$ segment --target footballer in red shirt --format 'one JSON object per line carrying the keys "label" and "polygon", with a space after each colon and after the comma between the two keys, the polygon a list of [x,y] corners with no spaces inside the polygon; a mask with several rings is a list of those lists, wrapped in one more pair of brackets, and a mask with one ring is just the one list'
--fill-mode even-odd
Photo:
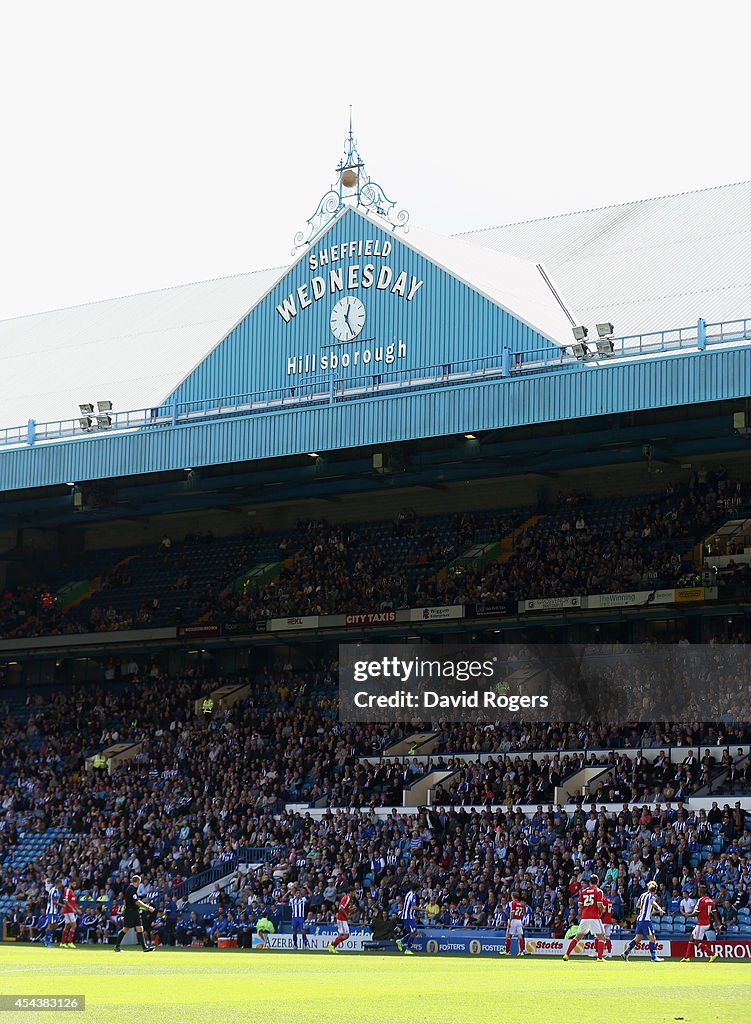
{"label": "footballer in red shirt", "polygon": [[527,955],[525,945],[523,922],[527,912],[527,906],[525,901],[516,890],[506,908],[507,922],[505,948],[499,951],[501,955],[509,955],[512,937],[517,937],[519,946],[519,955]]}
{"label": "footballer in red shirt", "polygon": [[77,916],[80,912],[77,905],[75,892],[69,884],[64,887],[61,903],[61,908],[64,922],[61,939],[61,947],[75,948],[73,940],[77,926]]}
{"label": "footballer in red shirt", "polygon": [[328,946],[329,952],[337,952],[338,945],[347,939],[350,935],[348,918],[351,904],[351,897],[347,894],[343,894],[339,899],[336,918],[338,931],[338,935]]}
{"label": "footballer in red shirt", "polygon": [[598,962],[602,962],[605,948],[605,934],[602,919],[605,897],[599,886],[599,877],[593,874],[590,878],[587,886],[581,889],[579,896],[579,909],[580,919],[576,934],[571,940],[563,958],[564,962],[568,960],[580,939],[586,935],[594,936]]}
{"label": "footballer in red shirt", "polygon": [[714,900],[708,896],[706,886],[699,886],[699,899],[696,907],[697,923],[693,930],[687,946],[686,956],[682,958],[682,962],[690,960],[695,953],[697,948],[708,954],[711,962],[717,959],[718,953],[713,953],[709,942],[705,941],[705,935],[711,925],[711,918],[714,918],[715,930],[719,933],[721,925]]}

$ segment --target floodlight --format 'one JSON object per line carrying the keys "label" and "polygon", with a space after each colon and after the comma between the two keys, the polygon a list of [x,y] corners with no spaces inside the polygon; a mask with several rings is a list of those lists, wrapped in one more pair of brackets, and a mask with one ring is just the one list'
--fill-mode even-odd
{"label": "floodlight", "polygon": [[476,435],[474,434],[468,433],[463,436],[468,440],[476,440]]}
{"label": "floodlight", "polygon": [[576,359],[581,360],[585,360],[589,358],[591,354],[587,346],[583,344],[579,343],[572,346],[572,352]]}
{"label": "floodlight", "polygon": [[97,424],[100,429],[107,429],[111,427],[112,423],[112,419],[109,415],[105,414],[99,414],[96,418]]}
{"label": "floodlight", "polygon": [[308,454],[310,458],[317,459],[319,458],[319,454],[315,452],[309,452]]}
{"label": "floodlight", "polygon": [[581,342],[587,339],[588,333],[588,329],[583,326],[576,326],[572,328],[572,332],[574,337],[577,342]]}
{"label": "floodlight", "polygon": [[93,404],[89,403],[83,403],[79,405],[80,412],[85,415],[90,414],[94,412],[94,408]]}
{"label": "floodlight", "polygon": [[112,401],[97,401],[97,409],[99,413],[104,413],[112,411]]}
{"label": "floodlight", "polygon": [[599,356],[606,357],[612,355],[614,351],[614,342],[610,339],[601,339],[596,342]]}
{"label": "floodlight", "polygon": [[603,339],[607,338],[612,336],[614,332],[614,328],[612,323],[601,323],[596,325],[597,332],[599,337]]}
{"label": "floodlight", "polygon": [[79,423],[82,429],[87,431],[91,429],[92,425],[92,419],[88,416],[83,416],[79,418]]}

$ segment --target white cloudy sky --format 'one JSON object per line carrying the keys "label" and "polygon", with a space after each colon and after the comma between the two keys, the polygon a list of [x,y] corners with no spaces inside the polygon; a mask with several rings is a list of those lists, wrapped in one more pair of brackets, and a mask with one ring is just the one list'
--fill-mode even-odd
{"label": "white cloudy sky", "polygon": [[630,2],[439,3],[421,0],[252,4],[248,2],[30,0],[2,6],[0,13],[0,194],[0,318],[285,263],[294,237],[327,185],[341,150],[349,103],[354,105],[356,134],[370,174],[411,211],[414,223],[448,232],[746,179],[750,174],[751,139],[747,130],[749,16],[744,3]]}

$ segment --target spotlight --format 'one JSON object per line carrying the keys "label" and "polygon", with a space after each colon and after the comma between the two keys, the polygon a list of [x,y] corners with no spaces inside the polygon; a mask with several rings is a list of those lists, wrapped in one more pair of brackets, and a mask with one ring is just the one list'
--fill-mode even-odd
{"label": "spotlight", "polygon": [[585,360],[591,357],[591,353],[587,346],[581,343],[572,345],[572,352],[577,360]]}
{"label": "spotlight", "polygon": [[99,429],[109,429],[112,425],[112,419],[107,413],[97,415],[96,419]]}
{"label": "spotlight", "polygon": [[581,342],[587,339],[588,333],[588,329],[583,326],[576,326],[572,328],[572,332],[574,337],[577,342]]}
{"label": "spotlight", "polygon": [[112,411],[112,401],[97,401],[97,409],[99,413],[104,413]]}
{"label": "spotlight", "polygon": [[601,338],[596,344],[598,354],[603,357],[607,357],[613,354],[614,350],[614,344],[611,338],[603,339]]}
{"label": "spotlight", "polygon": [[596,325],[599,338],[603,339],[611,337],[615,331],[612,323],[601,323]]}
{"label": "spotlight", "polygon": [[92,429],[93,425],[93,418],[89,416],[83,416],[79,418],[79,423],[82,430],[88,431]]}
{"label": "spotlight", "polygon": [[94,408],[93,404],[89,403],[83,403],[79,405],[80,412],[84,415],[88,415],[94,413]]}

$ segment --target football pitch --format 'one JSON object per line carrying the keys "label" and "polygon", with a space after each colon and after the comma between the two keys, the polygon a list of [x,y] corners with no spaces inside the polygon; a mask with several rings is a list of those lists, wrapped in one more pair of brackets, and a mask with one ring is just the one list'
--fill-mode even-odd
{"label": "football pitch", "polygon": [[751,972],[746,962],[652,963],[647,960],[596,962],[575,957],[569,964],[553,958],[514,959],[317,953],[177,951],[161,948],[147,955],[133,948],[118,954],[107,948],[51,949],[4,944],[0,949],[0,997],[86,996],[85,1012],[22,1010],[0,1011],[0,1020],[36,1023],[60,1017],[79,1024],[277,1024],[453,1024],[553,1024],[558,1021],[583,1021],[587,1024],[619,1024],[627,1020],[664,1024],[682,1020],[687,1024],[746,1024],[751,1018]]}

